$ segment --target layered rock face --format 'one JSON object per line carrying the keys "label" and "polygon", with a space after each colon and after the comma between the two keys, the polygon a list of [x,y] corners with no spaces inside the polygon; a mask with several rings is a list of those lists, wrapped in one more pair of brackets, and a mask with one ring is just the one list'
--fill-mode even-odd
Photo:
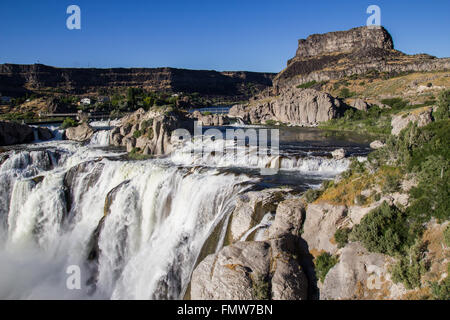
{"label": "layered rock face", "polygon": [[329,120],[337,117],[346,110],[346,106],[340,100],[326,93],[311,89],[301,89],[292,87],[284,89],[278,97],[260,99],[252,102],[248,105],[237,105],[232,107],[229,112],[229,117],[239,118],[246,122],[255,123],[264,123],[267,121],[273,121],[300,126],[312,126],[316,125],[320,122]]}
{"label": "layered rock face", "polygon": [[269,73],[246,72],[242,71],[234,72],[222,72],[198,70],[192,70],[169,68],[132,68],[128,69],[122,68],[106,69],[84,68],[57,68],[38,64],[30,65],[1,64],[0,69],[0,91],[5,95],[13,95],[49,87],[62,89],[79,94],[97,90],[101,88],[122,87],[139,87],[156,91],[186,92],[190,93],[197,92],[204,95],[219,96],[235,96],[246,97],[250,94],[246,89],[249,85],[258,90],[262,90],[272,85],[272,78],[276,75]]}
{"label": "layered rock face", "polygon": [[387,50],[395,49],[391,35],[383,27],[375,28],[360,27],[358,28],[354,28],[347,31],[340,31],[323,34],[315,34],[311,35],[306,39],[300,39],[298,42],[298,49],[296,53],[296,57],[307,57],[327,54],[339,51],[342,52],[349,52],[366,48],[377,48]]}
{"label": "layered rock face", "polygon": [[110,134],[110,141],[113,146],[122,146],[126,147],[129,153],[135,148],[145,155],[164,155],[170,153],[173,147],[172,132],[177,129],[185,129],[193,133],[194,121],[183,114],[177,112],[163,113],[151,111],[145,112],[142,108],[135,112],[121,119],[121,125],[112,130]]}
{"label": "layered rock face", "polygon": [[399,51],[395,50],[392,38],[388,31],[382,27],[377,28],[359,27],[350,30],[311,35],[306,39],[300,39],[296,56],[288,61],[287,67],[274,78],[274,89],[275,95],[283,88],[300,84],[310,81],[325,81],[333,79],[337,79],[355,74],[363,74],[373,70],[380,72],[397,72],[442,70],[450,68],[450,58],[440,59],[425,54],[413,55],[407,55]]}

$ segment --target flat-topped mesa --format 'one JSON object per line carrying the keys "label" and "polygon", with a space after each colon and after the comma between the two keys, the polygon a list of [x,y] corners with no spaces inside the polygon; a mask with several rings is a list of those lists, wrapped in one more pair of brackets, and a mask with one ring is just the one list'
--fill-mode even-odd
{"label": "flat-topped mesa", "polygon": [[368,48],[376,48],[388,50],[394,49],[394,46],[392,38],[388,31],[382,27],[359,27],[344,31],[331,32],[323,34],[314,34],[307,37],[307,39],[299,39],[298,44],[298,48],[296,54],[297,57],[308,57],[315,56],[337,52],[350,52]]}
{"label": "flat-topped mesa", "polygon": [[426,54],[408,55],[394,49],[393,39],[387,30],[381,27],[359,27],[344,31],[331,32],[323,34],[314,34],[304,39],[300,39],[296,55],[288,61],[287,67],[274,78],[272,94],[278,95],[283,89],[313,81],[319,82],[339,79],[355,75],[362,75],[374,71],[391,74],[407,72],[422,72],[444,70],[450,68],[450,58],[437,58]]}

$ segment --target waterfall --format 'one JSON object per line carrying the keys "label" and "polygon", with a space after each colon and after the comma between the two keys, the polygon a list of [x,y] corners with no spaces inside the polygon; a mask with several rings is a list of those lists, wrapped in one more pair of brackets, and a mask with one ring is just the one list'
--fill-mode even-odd
{"label": "waterfall", "polygon": [[108,146],[110,141],[109,136],[110,138],[110,131],[108,130],[100,130],[96,132],[95,132],[90,141],[90,145],[93,146]]}
{"label": "waterfall", "polygon": [[229,167],[256,168],[277,168],[283,170],[300,172],[306,174],[336,175],[346,170],[350,162],[348,158],[338,160],[324,157],[306,155],[289,155],[281,153],[280,155],[268,155],[268,152],[262,152],[256,147],[246,147],[236,146],[234,141],[230,140],[213,140],[206,139],[200,142],[188,142],[176,149],[171,156],[171,159],[174,163],[182,165],[201,165],[213,167],[220,167],[224,168]]}
{"label": "waterfall", "polygon": [[[86,146],[61,145],[57,152],[47,150],[11,152],[0,166],[0,175],[7,178],[7,186],[1,196],[2,204],[8,204],[2,213],[3,225],[0,229],[1,236],[0,255],[0,270],[10,276],[0,276],[0,298],[89,298],[136,299],[181,299],[184,295],[190,280],[190,276],[203,245],[217,226],[228,217],[234,207],[235,196],[247,188],[252,180],[245,175],[236,175],[211,169],[170,166],[167,162],[151,160],[136,162],[98,157],[99,152]],[[82,290],[69,291],[65,286],[67,277],[66,268],[72,265],[78,266],[82,272]]]}
{"label": "waterfall", "polygon": [[[98,130],[88,145],[67,141],[54,141],[28,145],[26,149],[11,150],[0,154],[0,283],[0,299],[82,299],[86,298],[117,299],[181,299],[185,296],[193,269],[200,257],[222,248],[230,217],[238,195],[262,180],[240,170],[223,169],[230,167],[250,168],[279,167],[293,176],[299,173],[303,176],[311,173],[326,177],[345,170],[349,163],[348,159],[337,160],[305,154],[262,155],[250,148],[244,152],[244,158],[236,157],[234,142],[218,140],[177,147],[171,156],[139,161],[124,160],[124,152],[111,148],[97,148],[108,144],[109,130]],[[80,270],[81,290],[69,290],[67,286],[68,268],[75,266]],[[243,237],[257,239],[270,225],[273,215],[268,213],[260,223]],[[190,153],[195,148],[213,152],[220,143],[233,152],[223,154],[203,153]]]}

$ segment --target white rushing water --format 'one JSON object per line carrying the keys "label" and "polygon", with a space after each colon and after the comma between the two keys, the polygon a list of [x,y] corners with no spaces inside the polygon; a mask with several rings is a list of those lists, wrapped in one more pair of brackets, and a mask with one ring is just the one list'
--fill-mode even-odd
{"label": "white rushing water", "polygon": [[[195,156],[190,153],[189,148],[178,148],[170,158],[130,161],[120,157],[124,154],[102,148],[109,142],[109,130],[98,130],[87,145],[64,141],[28,145],[27,149],[10,151],[0,155],[0,299],[82,299],[86,298],[137,299],[182,299],[186,292],[192,271],[205,243],[218,226],[220,235],[216,248],[221,248],[226,232],[228,218],[234,207],[236,196],[258,181],[246,174],[235,174],[214,167],[266,167],[275,163],[284,170],[327,175],[342,172],[348,165],[348,161],[316,157],[284,157],[276,159],[272,156],[258,155],[250,150],[244,160],[226,155]],[[69,289],[67,284],[73,265],[80,269],[81,289]],[[274,215],[267,215],[262,222],[244,237],[258,229],[264,230],[269,224]]]}
{"label": "white rushing water", "polygon": [[[59,146],[58,152],[45,150],[11,152],[0,167],[1,187],[2,221],[0,258],[0,298],[81,298],[94,297],[120,299],[182,299],[188,284],[191,273],[203,245],[215,227],[231,212],[235,195],[249,186],[241,183],[251,180],[248,176],[220,173],[216,170],[170,166],[163,162],[150,160],[141,162],[102,159],[98,157],[100,151],[68,143]],[[66,270],[69,265],[78,265],[82,271],[82,290],[68,290],[65,285],[67,277]],[[85,284],[92,276],[95,280],[96,290],[92,297],[87,294],[93,289]],[[99,256],[90,262],[88,256],[95,248]],[[94,237],[95,230],[100,230],[98,238]]]}

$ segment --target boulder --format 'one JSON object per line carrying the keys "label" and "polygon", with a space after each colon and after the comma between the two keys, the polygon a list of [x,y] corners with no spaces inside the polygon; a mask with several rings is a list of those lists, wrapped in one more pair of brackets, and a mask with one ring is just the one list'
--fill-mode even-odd
{"label": "boulder", "polygon": [[370,143],[370,148],[374,149],[375,150],[382,148],[385,146],[385,143],[384,143],[379,140],[376,140]]}
{"label": "boulder", "polygon": [[12,145],[16,144],[29,143],[34,140],[34,135],[33,128],[27,125],[12,122],[8,122],[0,121],[0,146]]}
{"label": "boulder", "polygon": [[298,299],[307,299],[307,280],[293,253],[286,250],[290,245],[283,239],[260,242],[255,241],[245,242],[238,242],[223,248],[218,253],[207,256],[193,271],[191,283],[191,298],[195,300],[226,300],[287,299],[291,300]]}
{"label": "boulder", "polygon": [[362,99],[358,98],[359,99],[354,100],[351,106],[359,110],[363,111],[367,111],[369,107],[369,104]]}
{"label": "boulder", "polygon": [[417,124],[418,127],[422,127],[425,126],[433,121],[432,116],[432,107],[424,107],[400,113],[394,116],[391,121],[392,130],[391,133],[393,135],[397,135],[412,122]]}
{"label": "boulder", "polygon": [[305,206],[302,200],[298,198],[283,200],[278,206],[276,210],[275,218],[272,224],[269,229],[269,238],[279,238],[289,233],[293,235],[298,236],[300,232],[303,221],[303,217],[305,213]]}
{"label": "boulder", "polygon": [[341,250],[338,263],[328,272],[320,291],[320,299],[325,300],[343,300],[354,299],[358,300],[367,299],[389,299],[392,293],[401,289],[390,280],[390,276],[387,272],[387,266],[388,260],[386,256],[376,253],[370,253],[358,243],[350,243]]}
{"label": "boulder", "polygon": [[52,139],[54,137],[53,133],[50,129],[41,127],[39,127],[38,129],[37,127],[38,137],[41,141],[44,141]]}
{"label": "boulder", "polygon": [[342,148],[338,149],[337,149],[331,152],[331,156],[332,155],[334,159],[339,160],[344,159],[346,155],[346,151]]}
{"label": "boulder", "polygon": [[86,123],[82,123],[81,125],[74,127],[73,127],[66,129],[65,134],[67,139],[70,140],[75,141],[82,142],[86,141],[90,139],[94,133],[94,131],[92,127]]}
{"label": "boulder", "polygon": [[334,254],[337,250],[337,244],[333,241],[336,230],[342,225],[346,223],[347,210],[346,206],[329,204],[325,202],[322,202],[318,204],[309,204],[306,210],[305,221],[303,227],[303,232],[301,236],[306,242],[308,246],[308,250],[314,254],[324,251]]}

